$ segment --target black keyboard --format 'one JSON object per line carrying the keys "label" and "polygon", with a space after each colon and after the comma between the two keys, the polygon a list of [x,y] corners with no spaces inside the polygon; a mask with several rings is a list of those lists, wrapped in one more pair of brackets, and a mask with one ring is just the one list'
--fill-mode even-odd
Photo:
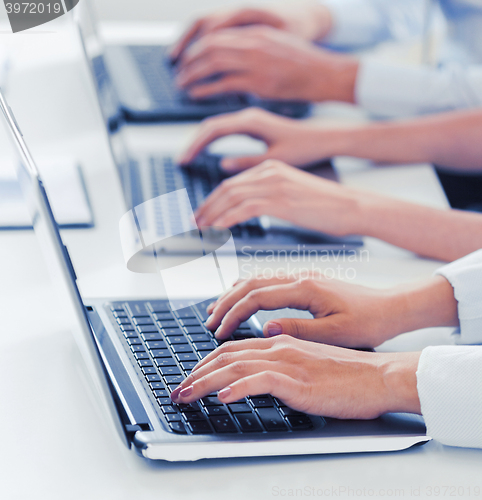
{"label": "black keyboard", "polygon": [[140,70],[149,89],[151,96],[158,105],[181,104],[185,105],[193,104],[197,106],[202,105],[210,106],[222,104],[223,105],[236,108],[247,104],[246,100],[243,96],[233,95],[222,96],[215,98],[195,100],[190,99],[187,93],[177,88],[175,84],[175,67],[170,60],[162,46],[130,46],[129,49],[137,63]]}
{"label": "black keyboard", "polygon": [[[188,405],[172,403],[170,394],[191,371],[197,363],[217,347],[218,343],[213,334],[203,325],[207,316],[205,303],[172,312],[168,301],[154,300],[145,301],[114,302],[105,306],[130,358],[153,401],[158,414],[172,432],[182,434],[243,433],[260,433],[306,431],[318,429],[326,424],[322,417],[309,416],[288,407],[271,395],[259,395],[228,404],[221,403],[215,394],[211,394],[194,403]],[[245,322],[240,326],[229,340],[245,339],[256,336],[250,325]]]}

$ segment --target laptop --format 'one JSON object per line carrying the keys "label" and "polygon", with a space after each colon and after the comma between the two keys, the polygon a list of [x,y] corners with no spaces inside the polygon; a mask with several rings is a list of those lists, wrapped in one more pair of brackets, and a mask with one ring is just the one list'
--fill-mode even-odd
{"label": "laptop", "polygon": [[[101,45],[110,74],[119,97],[119,105],[127,120],[135,122],[185,120],[198,120],[213,115],[240,110],[250,106],[258,106],[276,113],[292,117],[302,117],[307,115],[311,106],[307,102],[263,100],[247,94],[227,94],[203,100],[192,100],[186,92],[178,88],[175,83],[176,68],[169,56],[169,47],[161,45],[108,45],[104,47]],[[84,34],[98,31],[93,2],[85,0],[75,8],[74,16]]]}
{"label": "laptop", "polygon": [[[132,209],[148,201],[170,192],[185,188],[188,192],[192,208],[196,210],[216,186],[229,176],[220,166],[220,155],[202,154],[190,165],[179,168],[171,155],[141,151],[133,151],[126,146],[125,122],[117,104],[119,100],[117,89],[101,49],[101,43],[93,30],[87,31],[79,28],[79,33],[99,108],[106,127],[107,136],[120,178],[128,208]],[[306,229],[275,218],[266,216],[250,220],[231,228],[237,250],[247,253],[288,250],[297,252],[320,251],[354,251],[364,244],[360,236],[335,237],[322,233]],[[309,170],[315,175],[335,180],[337,176],[330,162],[324,162],[311,166]],[[149,220],[156,221],[161,232],[162,221],[154,215]],[[187,227],[176,233],[187,232],[191,229]],[[179,251],[191,245],[182,245]],[[157,147],[153,143],[152,151]]]}
{"label": "laptop", "polygon": [[[234,404],[223,405],[214,393],[191,405],[176,405],[170,401],[170,393],[203,357],[216,348],[217,342],[211,332],[203,326],[206,316],[205,303],[172,310],[168,301],[159,296],[149,300],[122,297],[87,300],[82,297],[76,284],[75,272],[66,247],[63,243],[41,177],[10,109],[0,92],[1,120],[6,126],[18,156],[17,173],[34,228],[58,292],[59,305],[71,317],[73,333],[94,382],[100,392],[105,410],[126,446],[145,458],[172,461],[188,461],[211,458],[291,455],[401,450],[430,441],[421,417],[404,414],[390,414],[371,421],[345,421],[304,414],[291,409],[269,394],[246,398]],[[232,339],[260,336],[260,324],[254,317],[239,326]]]}

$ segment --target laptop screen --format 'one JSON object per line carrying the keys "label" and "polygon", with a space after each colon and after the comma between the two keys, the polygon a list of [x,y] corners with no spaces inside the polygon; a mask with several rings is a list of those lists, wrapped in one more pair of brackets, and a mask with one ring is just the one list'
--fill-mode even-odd
{"label": "laptop screen", "polygon": [[50,275],[57,293],[56,314],[63,314],[71,327],[72,332],[94,382],[101,394],[109,412],[112,416],[117,429],[123,440],[128,444],[128,440],[117,411],[105,366],[103,362],[89,323],[84,305],[77,287],[75,273],[67,249],[63,243],[45,190],[36,165],[23,138],[22,133],[11,110],[0,91],[0,120],[6,128],[7,135],[11,138],[13,148],[17,156],[16,166],[17,176],[29,213],[35,233],[48,266]]}

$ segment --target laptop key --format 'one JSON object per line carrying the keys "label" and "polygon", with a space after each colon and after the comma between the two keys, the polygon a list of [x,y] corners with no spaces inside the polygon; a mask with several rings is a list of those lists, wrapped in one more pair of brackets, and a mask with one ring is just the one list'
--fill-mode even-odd
{"label": "laptop key", "polygon": [[211,417],[210,420],[216,432],[221,433],[237,433],[237,428],[229,415],[221,416]]}
{"label": "laptop key", "polygon": [[181,362],[181,367],[185,370],[191,370],[197,365],[197,361],[183,361],[185,362]]}
{"label": "laptop key", "polygon": [[174,336],[166,338],[171,345],[174,344],[188,344],[188,343],[187,339],[183,336]]}
{"label": "laptop key", "polygon": [[133,320],[136,325],[153,325],[154,323],[154,322],[151,317],[146,317],[142,316],[144,317],[135,317],[134,320]]}
{"label": "laptop key", "polygon": [[148,382],[149,382],[152,389],[163,389],[165,388],[163,382],[162,384],[162,379],[159,374],[155,373],[157,374],[151,375],[146,375],[146,378]]}
{"label": "laptop key", "polygon": [[200,322],[198,318],[194,317],[192,318],[185,318],[181,320],[182,324],[187,327],[190,326],[199,326],[200,324]]}
{"label": "laptop key", "polygon": [[206,419],[205,415],[202,412],[199,411],[195,412],[183,412],[182,414],[185,419],[189,422],[198,421],[205,421]]}
{"label": "laptop key", "polygon": [[197,318],[197,317],[195,313],[192,309],[188,308],[190,309],[184,309],[176,311],[177,316],[182,319],[193,318]]}
{"label": "laptop key", "polygon": [[290,416],[300,416],[304,415],[303,413],[285,406],[281,407],[280,406],[279,410],[283,416],[287,417]]}
{"label": "laptop key", "polygon": [[257,408],[268,408],[273,407],[273,403],[270,397],[261,397],[257,396],[259,397],[251,397],[249,398],[252,404]]}
{"label": "laptop key", "polygon": [[153,337],[145,338],[145,340],[163,339],[159,332],[158,328],[154,325],[153,324],[151,325],[138,325],[137,327],[137,331],[144,337],[145,335],[152,334],[157,335],[157,337]]}
{"label": "laptop key", "polygon": [[207,350],[214,350],[216,346],[215,345],[212,341],[208,341],[210,342],[195,342],[194,345],[196,349],[196,350],[200,351]]}
{"label": "laptop key", "polygon": [[136,352],[134,355],[138,362],[141,360],[150,360],[149,356],[147,352],[143,351],[144,352]]}
{"label": "laptop key", "polygon": [[167,384],[171,385],[176,384],[180,384],[184,379],[185,378],[181,375],[168,375],[164,377],[164,378]]}
{"label": "laptop key", "polygon": [[163,349],[167,348],[167,345],[164,340],[149,340],[145,342],[149,350],[159,349]]}
{"label": "laptop key", "polygon": [[137,333],[135,333],[135,330],[133,326],[129,324],[130,325],[120,325],[120,328],[123,333],[124,331],[124,335],[127,339],[127,333],[133,333],[136,337],[137,335]]}
{"label": "laptop key", "polygon": [[200,407],[197,402],[193,402],[195,403],[187,404],[179,404],[178,407],[180,411],[184,413],[193,412],[198,412],[200,411]]}
{"label": "laptop key", "polygon": [[126,339],[128,344],[131,346],[136,345],[141,345],[142,343],[142,342],[137,336],[135,337],[134,337]]}
{"label": "laptop key", "polygon": [[201,359],[203,359],[211,353],[213,351],[198,351],[198,354]]}
{"label": "laptop key", "polygon": [[150,307],[154,313],[159,313],[170,312],[169,302],[167,301],[151,301],[150,303]]}
{"label": "laptop key", "polygon": [[167,349],[153,349],[151,352],[152,357],[157,358],[172,358],[172,355],[170,351],[166,348]]}
{"label": "laptop key", "polygon": [[209,434],[213,432],[207,421],[203,421],[199,420],[201,421],[192,421],[187,423],[187,425],[190,431],[194,434]]}
{"label": "laptop key", "polygon": [[171,357],[167,358],[155,358],[154,363],[157,367],[176,367],[177,369],[177,364],[175,360]]}
{"label": "laptop key", "polygon": [[161,407],[161,410],[166,414],[171,413],[169,414],[178,413],[176,408],[170,404],[166,405],[162,405]]}
{"label": "laptop key", "polygon": [[173,336],[178,336],[182,335],[182,332],[180,328],[163,328],[162,331],[164,335],[164,336],[168,337]]}
{"label": "laptop key", "polygon": [[184,327],[184,328],[188,334],[196,334],[205,333],[206,331],[207,330],[203,327],[201,326],[187,326],[189,327]]}
{"label": "laptop key", "polygon": [[148,375],[155,374],[157,373],[157,369],[155,367],[151,366],[145,366],[147,367],[142,367],[141,369],[144,374],[144,375]]}
{"label": "laptop key", "polygon": [[276,409],[272,408],[261,408],[257,410],[259,416],[267,431],[273,432],[274,431],[287,431],[288,427],[281,416]]}
{"label": "laptop key", "polygon": [[147,352],[142,344],[134,344],[136,345],[131,345],[131,347],[130,347],[132,352]]}
{"label": "laptop key", "polygon": [[237,330],[232,335],[234,340],[243,340],[249,338],[255,338],[256,336],[257,335],[253,332],[248,330]]}
{"label": "laptop key", "polygon": [[184,424],[180,421],[176,421],[172,422],[169,422],[169,426],[173,432],[181,434],[187,434],[186,428],[185,428]]}
{"label": "laptop key", "polygon": [[[158,404],[162,406],[167,405],[171,405],[172,403],[171,398],[166,395],[165,397],[161,397],[157,399]],[[166,393],[167,395],[167,392]]]}
{"label": "laptop key", "polygon": [[127,303],[127,308],[131,316],[148,316],[149,314],[148,309],[147,311],[146,304],[142,301],[131,301]]}
{"label": "laptop key", "polygon": [[252,411],[251,407],[246,403],[231,403],[233,404],[228,404],[229,409],[234,413],[247,413]]}
{"label": "laptop key", "polygon": [[180,353],[176,354],[176,357],[182,362],[186,361],[187,362],[195,362],[194,367],[197,363],[199,359],[195,353],[191,352],[187,353]]}
{"label": "laptop key", "polygon": [[228,415],[228,411],[222,406],[206,406],[205,408],[206,412],[209,417],[214,416],[224,415]]}
{"label": "laptop key", "polygon": [[171,312],[165,312],[161,313],[156,313],[153,315],[156,321],[164,321],[173,320],[173,316]]}
{"label": "laptop key", "polygon": [[172,413],[170,414],[164,414],[164,415],[166,419],[169,423],[174,422],[181,422],[181,415],[177,413]]}
{"label": "laptop key", "polygon": [[192,347],[188,344],[173,344],[171,347],[174,353],[178,354],[179,353],[193,353],[193,351]]}
{"label": "laptop key", "polygon": [[176,366],[161,366],[160,368],[159,366],[159,371],[163,376],[170,375],[180,375],[181,373],[180,369]]}
{"label": "laptop key", "polygon": [[[168,398],[168,392],[164,389],[156,389],[158,390],[154,390],[153,392],[156,398]],[[168,402],[167,404],[169,404]]]}
{"label": "laptop key", "polygon": [[263,431],[263,430],[255,415],[252,413],[235,413],[235,419],[243,432],[259,432]]}
{"label": "laptop key", "polygon": [[223,405],[216,396],[206,396],[208,397],[201,398],[201,402],[205,405],[203,406],[223,406]]}
{"label": "laptop key", "polygon": [[288,416],[286,419],[293,430],[308,430],[312,428],[313,428],[313,424],[311,420],[308,416],[304,415],[291,415],[293,416]]}
{"label": "laptop key", "polygon": [[173,328],[177,328],[179,327],[178,323],[174,320],[165,320],[163,321],[158,321],[157,324],[164,329]]}
{"label": "laptop key", "polygon": [[130,319],[126,317],[118,317],[117,319],[117,323],[120,325],[131,325]]}
{"label": "laptop key", "polygon": [[204,333],[202,334],[193,334],[189,335],[190,339],[194,342],[209,342],[211,339],[211,337]]}

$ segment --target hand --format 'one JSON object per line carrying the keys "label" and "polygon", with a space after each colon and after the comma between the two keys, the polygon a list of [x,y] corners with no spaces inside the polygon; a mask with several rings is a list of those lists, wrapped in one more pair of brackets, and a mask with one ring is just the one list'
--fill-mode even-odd
{"label": "hand", "polygon": [[458,326],[457,302],[451,284],[441,276],[436,276],[427,281],[385,290],[373,289],[320,277],[300,279],[296,277],[256,278],[239,282],[206,309],[210,315],[205,325],[216,333],[216,339],[226,339],[245,321],[260,310],[274,310],[288,307],[308,311],[313,315],[313,319],[297,319],[285,318],[268,321],[263,328],[264,337],[271,337],[285,334],[305,340],[352,348],[375,347],[398,334],[429,327],[448,326]]}
{"label": "hand", "polygon": [[345,419],[371,419],[388,412],[405,412],[420,413],[420,403],[418,398],[416,372],[420,353],[402,353],[390,354],[361,352],[308,342],[282,335],[272,339],[253,339],[223,344],[198,364],[192,372],[171,395],[173,402],[189,404],[217,390],[220,402],[231,403],[250,395],[271,394],[292,408],[306,413]]}
{"label": "hand", "polygon": [[221,165],[224,170],[233,172],[248,169],[268,159],[274,159],[298,166],[303,166],[330,156],[335,152],[339,134],[337,130],[323,130],[305,122],[279,116],[258,108],[249,108],[239,112],[223,114],[206,119],[201,123],[197,136],[186,152],[178,161],[182,164],[189,164],[209,144],[221,137],[234,134],[243,134],[264,141],[268,147],[265,154],[235,158],[223,158]]}
{"label": "hand", "polygon": [[285,334],[302,339],[344,347],[375,347],[404,331],[408,314],[399,302],[399,297],[393,290],[378,290],[324,278],[312,279],[299,279],[292,277],[266,279],[256,278],[240,282],[208,307],[210,315],[206,323],[207,328],[216,331],[216,339],[226,339],[235,331],[241,322],[245,321],[260,310],[274,310],[288,307],[308,311],[313,315],[314,319],[295,319],[287,318],[268,321],[263,328],[264,337],[270,337]]}
{"label": "hand", "polygon": [[332,18],[329,10],[324,6],[317,4],[315,5],[307,5],[302,8],[298,5],[291,7],[277,7],[276,11],[266,8],[247,8],[230,10],[205,16],[195,21],[182,36],[172,50],[171,56],[175,61],[193,41],[206,35],[226,28],[260,24],[289,32],[307,40],[318,40],[324,37],[330,30],[332,26]]}
{"label": "hand", "polygon": [[269,160],[258,166],[225,180],[214,190],[195,214],[199,227],[208,226],[230,227],[254,217],[269,215],[286,220],[307,228],[336,235],[356,234],[361,225],[359,205],[364,198],[372,195],[343,186],[335,182],[323,179],[284,164],[275,160]]}
{"label": "hand", "polygon": [[[231,92],[250,93],[262,98],[313,101],[333,100],[354,102],[354,91],[358,65],[357,60],[349,56],[322,49],[289,33],[266,26],[248,26],[241,28],[230,28],[207,35],[187,48],[179,60],[178,69],[177,84],[188,92],[191,97],[197,99]],[[213,82],[210,77],[217,77]]]}

